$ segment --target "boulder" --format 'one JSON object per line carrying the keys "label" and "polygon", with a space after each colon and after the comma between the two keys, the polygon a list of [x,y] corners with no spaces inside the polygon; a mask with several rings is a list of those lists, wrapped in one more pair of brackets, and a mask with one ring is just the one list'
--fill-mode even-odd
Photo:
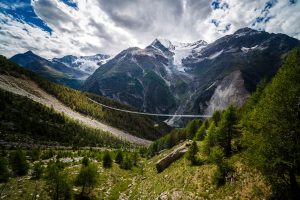
{"label": "boulder", "polygon": [[189,146],[192,143],[188,142],[186,143],[172,151],[172,152],[163,158],[159,160],[156,164],[156,168],[158,173],[162,172],[165,169],[171,164],[180,158],[187,152]]}

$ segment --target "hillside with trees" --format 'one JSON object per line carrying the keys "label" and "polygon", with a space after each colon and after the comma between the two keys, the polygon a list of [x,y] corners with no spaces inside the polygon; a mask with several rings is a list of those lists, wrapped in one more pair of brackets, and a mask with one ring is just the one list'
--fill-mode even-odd
{"label": "hillside with trees", "polygon": [[126,109],[132,110],[134,109],[106,98],[90,94],[83,93],[79,91],[56,84],[38,76],[32,72],[26,70],[20,67],[2,56],[0,58],[0,73],[6,75],[22,78],[26,77],[31,79],[47,92],[55,97],[67,106],[78,112],[96,119],[104,123],[120,129],[139,137],[152,140],[158,138],[170,130],[170,127],[156,119],[146,116],[136,116],[131,114],[125,113],[120,112],[105,108],[91,101],[89,98],[93,99],[102,103],[109,106]]}

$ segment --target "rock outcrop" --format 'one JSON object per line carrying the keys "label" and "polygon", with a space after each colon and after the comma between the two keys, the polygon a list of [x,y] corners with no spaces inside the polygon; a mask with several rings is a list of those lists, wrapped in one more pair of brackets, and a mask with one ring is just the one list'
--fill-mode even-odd
{"label": "rock outcrop", "polygon": [[158,173],[159,173],[166,169],[167,167],[180,158],[187,152],[189,146],[192,143],[188,142],[177,148],[171,153],[165,157],[159,160],[156,164],[156,168]]}

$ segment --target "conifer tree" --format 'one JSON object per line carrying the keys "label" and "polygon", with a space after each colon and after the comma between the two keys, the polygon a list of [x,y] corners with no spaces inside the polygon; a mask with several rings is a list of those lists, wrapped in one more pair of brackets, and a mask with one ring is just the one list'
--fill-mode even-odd
{"label": "conifer tree", "polygon": [[22,176],[27,174],[29,169],[29,165],[27,161],[26,162],[26,157],[24,152],[23,151],[19,149],[12,153],[11,157],[11,161],[12,171],[18,176]]}
{"label": "conifer tree", "polygon": [[232,144],[231,146],[232,139],[238,135],[238,131],[236,127],[238,120],[236,112],[236,107],[232,104],[228,106],[228,107],[224,112],[221,117],[221,119],[219,123],[217,134],[217,141],[219,145],[223,148],[226,156],[230,156],[232,153]]}
{"label": "conifer tree", "polygon": [[[300,69],[300,49],[298,48],[291,51],[285,60],[283,65],[271,82],[264,90],[258,102],[247,116],[247,120],[244,120],[244,138],[246,145],[250,162],[260,169],[267,176],[274,188],[274,192],[281,193],[285,193],[289,190],[292,196],[279,197],[282,199],[300,199],[300,191],[299,186],[296,180],[296,175],[300,173],[300,119]],[[288,190],[285,189],[287,186]]]}
{"label": "conifer tree", "polygon": [[8,161],[3,157],[0,157],[0,183],[5,182],[7,182],[9,179]]}
{"label": "conifer tree", "polygon": [[118,151],[115,158],[115,162],[118,164],[120,164],[123,160],[123,153],[120,151]]}
{"label": "conifer tree", "polygon": [[107,150],[104,154],[103,159],[103,166],[104,168],[108,168],[112,167],[112,159],[110,154]]}
{"label": "conifer tree", "polygon": [[197,164],[197,160],[198,161],[196,156],[199,150],[196,142],[194,140],[186,153],[186,158],[190,161],[192,165],[196,165]]}

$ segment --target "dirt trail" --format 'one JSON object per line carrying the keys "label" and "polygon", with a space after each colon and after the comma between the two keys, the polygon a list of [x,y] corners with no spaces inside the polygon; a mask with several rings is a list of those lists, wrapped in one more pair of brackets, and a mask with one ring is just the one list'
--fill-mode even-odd
{"label": "dirt trail", "polygon": [[0,88],[7,91],[20,95],[25,96],[48,107],[52,107],[56,112],[65,113],[63,114],[81,123],[97,129],[99,129],[108,132],[117,137],[130,142],[145,145],[150,145],[151,141],[136,137],[118,129],[102,123],[89,117],[83,115],[77,112],[66,106],[57,99],[47,93],[42,89],[38,85],[32,81],[0,74]]}

